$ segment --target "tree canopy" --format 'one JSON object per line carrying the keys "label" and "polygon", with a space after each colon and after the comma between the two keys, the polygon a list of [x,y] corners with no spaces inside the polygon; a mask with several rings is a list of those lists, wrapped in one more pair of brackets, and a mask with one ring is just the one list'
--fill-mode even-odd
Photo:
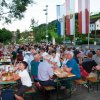
{"label": "tree canopy", "polygon": [[0,42],[5,43],[11,42],[12,38],[12,32],[10,32],[10,31],[5,29],[5,28],[1,29],[0,30]]}
{"label": "tree canopy", "polygon": [[24,13],[27,9],[27,7],[28,5],[33,3],[33,0],[0,0],[0,22],[2,20],[6,22],[6,23],[10,23],[12,21],[10,20],[17,19],[22,19],[24,17]]}

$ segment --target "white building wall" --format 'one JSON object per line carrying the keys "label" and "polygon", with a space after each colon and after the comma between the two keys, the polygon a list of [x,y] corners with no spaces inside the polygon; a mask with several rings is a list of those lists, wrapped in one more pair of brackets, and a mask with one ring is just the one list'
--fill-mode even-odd
{"label": "white building wall", "polygon": [[100,30],[100,19],[99,19],[94,23],[90,24],[90,32],[94,30]]}
{"label": "white building wall", "polygon": [[96,21],[96,30],[100,30],[100,19]]}

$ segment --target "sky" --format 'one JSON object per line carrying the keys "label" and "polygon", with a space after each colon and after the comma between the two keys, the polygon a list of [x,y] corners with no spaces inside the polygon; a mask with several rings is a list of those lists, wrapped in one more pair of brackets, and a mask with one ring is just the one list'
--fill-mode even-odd
{"label": "sky", "polygon": [[[29,28],[31,24],[31,19],[34,18],[37,23],[38,21],[38,25],[43,24],[41,23],[46,23],[46,20],[45,11],[43,11],[46,7],[47,4],[48,6],[48,22],[50,22],[56,19],[57,18],[56,15],[56,5],[59,5],[64,3],[66,1],[64,0],[34,0],[37,2],[34,4],[29,6],[27,10],[24,15],[26,16],[21,20],[13,21],[12,24],[6,25],[7,24],[2,24],[2,22],[0,22],[0,28],[6,27],[5,28],[11,31],[16,31],[18,28],[22,33],[22,31],[29,30],[31,29]],[[100,12],[100,0],[90,0],[90,12]],[[75,0],[75,12],[79,11],[78,10],[78,0]]]}

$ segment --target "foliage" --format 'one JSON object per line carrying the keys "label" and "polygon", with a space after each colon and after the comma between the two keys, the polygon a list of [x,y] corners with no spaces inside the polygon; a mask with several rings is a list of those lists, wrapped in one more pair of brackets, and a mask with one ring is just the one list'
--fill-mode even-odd
{"label": "foliage", "polygon": [[33,19],[31,22],[31,28],[33,31],[36,43],[37,42],[45,41],[44,42],[46,41],[46,27],[48,28],[47,33],[48,31],[48,40],[51,41],[52,39],[53,36],[57,41],[57,39],[60,40],[56,32],[56,26],[55,28],[56,24],[56,20],[55,20],[51,22],[46,26],[46,25],[47,24],[42,24],[38,26],[36,26],[36,23]]}
{"label": "foliage", "polygon": [[21,34],[19,29],[17,29],[16,32],[16,40],[19,40],[21,38]]}
{"label": "foliage", "polygon": [[0,42],[5,43],[11,42],[12,36],[12,32],[10,32],[10,31],[5,29],[5,28],[1,29],[0,30]]}
{"label": "foliage", "polygon": [[33,0],[0,0],[0,20],[4,20],[6,23],[10,23],[11,21],[11,19],[22,19],[24,17],[24,13],[27,9],[27,7],[28,5],[33,3]]}
{"label": "foliage", "polygon": [[[60,43],[64,40],[70,40],[70,42],[72,42],[74,38],[73,35],[69,36],[65,36],[65,37],[58,36],[57,32],[56,31],[56,20],[53,21],[49,23],[48,24],[48,36],[49,34],[48,40],[51,41],[53,36],[58,44],[59,43]],[[33,31],[35,39],[36,42],[40,42],[41,40],[45,40],[46,39],[45,34],[46,36],[46,24],[42,24],[38,26],[35,26],[35,22],[36,23],[33,19],[33,24],[31,25],[32,27],[31,28]],[[87,35],[85,34],[80,34],[78,31],[78,13],[75,13],[75,31],[76,43],[80,43],[78,42],[83,43],[87,43],[86,39]],[[100,13],[97,15],[92,15],[92,17],[97,16],[95,17],[99,16],[100,18]],[[95,36],[91,35],[90,34],[90,38],[93,38]],[[90,40],[90,43],[94,42],[92,41],[94,40]]]}
{"label": "foliage", "polygon": [[100,12],[97,14],[95,14],[89,17],[92,19],[96,18],[100,18]]}

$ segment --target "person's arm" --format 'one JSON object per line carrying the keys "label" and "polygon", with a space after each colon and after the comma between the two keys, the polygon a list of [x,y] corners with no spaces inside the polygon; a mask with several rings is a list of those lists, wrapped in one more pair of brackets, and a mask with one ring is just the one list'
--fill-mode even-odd
{"label": "person's arm", "polygon": [[20,79],[20,76],[18,74],[14,74],[13,77],[15,81]]}
{"label": "person's arm", "polygon": [[53,74],[54,76],[53,71],[53,70],[50,66],[48,69],[48,72],[50,79],[53,79]]}
{"label": "person's arm", "polygon": [[14,67],[16,67],[17,59],[15,59],[14,63]]}
{"label": "person's arm", "polygon": [[65,66],[64,65],[63,70],[66,72],[71,72],[72,68],[71,67],[69,68]]}

